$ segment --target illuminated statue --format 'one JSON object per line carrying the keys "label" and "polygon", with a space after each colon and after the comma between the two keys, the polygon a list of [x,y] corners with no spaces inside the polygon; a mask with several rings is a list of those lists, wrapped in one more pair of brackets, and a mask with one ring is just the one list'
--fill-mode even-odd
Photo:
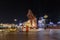
{"label": "illuminated statue", "polygon": [[45,26],[45,18],[44,20],[42,16],[40,19],[39,17],[38,24],[39,28],[44,28]]}
{"label": "illuminated statue", "polygon": [[31,10],[28,10],[28,12],[27,16],[29,20],[28,20],[31,25],[30,26],[30,27],[37,28],[37,19],[36,18],[33,14]]}

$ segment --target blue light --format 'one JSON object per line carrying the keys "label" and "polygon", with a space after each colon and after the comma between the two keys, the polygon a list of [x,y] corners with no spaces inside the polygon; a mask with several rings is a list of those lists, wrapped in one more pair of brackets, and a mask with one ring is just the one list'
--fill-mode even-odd
{"label": "blue light", "polygon": [[48,23],[53,25],[55,23],[52,22]]}
{"label": "blue light", "polygon": [[43,17],[40,18],[43,19]]}
{"label": "blue light", "polygon": [[60,24],[60,21],[58,21],[57,24]]}
{"label": "blue light", "polygon": [[19,26],[22,26],[22,23],[19,23]]}

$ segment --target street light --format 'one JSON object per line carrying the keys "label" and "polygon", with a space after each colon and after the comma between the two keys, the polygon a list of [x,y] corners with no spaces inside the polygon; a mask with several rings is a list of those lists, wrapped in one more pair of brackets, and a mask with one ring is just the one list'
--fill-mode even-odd
{"label": "street light", "polygon": [[17,20],[18,19],[14,19],[16,25]]}
{"label": "street light", "polygon": [[17,19],[14,19],[14,21],[17,21]]}
{"label": "street light", "polygon": [[45,26],[47,26],[47,21],[48,15],[44,15],[45,21]]}
{"label": "street light", "polygon": [[48,15],[44,15],[45,20],[47,17],[48,19]]}

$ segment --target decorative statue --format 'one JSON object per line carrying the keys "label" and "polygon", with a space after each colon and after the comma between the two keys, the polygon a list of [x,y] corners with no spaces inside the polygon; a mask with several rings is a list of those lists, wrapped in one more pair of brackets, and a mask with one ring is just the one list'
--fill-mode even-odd
{"label": "decorative statue", "polygon": [[37,28],[37,19],[36,18],[33,14],[31,10],[28,10],[28,12],[27,16],[31,24],[31,27],[36,28]]}

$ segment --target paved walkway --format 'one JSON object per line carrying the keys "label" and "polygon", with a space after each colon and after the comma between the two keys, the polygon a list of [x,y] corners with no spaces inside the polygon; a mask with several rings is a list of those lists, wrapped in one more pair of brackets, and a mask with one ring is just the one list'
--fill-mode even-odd
{"label": "paved walkway", "polygon": [[60,29],[48,29],[44,30],[38,31],[34,31],[32,32],[33,31],[27,32],[0,32],[0,40],[60,40]]}

